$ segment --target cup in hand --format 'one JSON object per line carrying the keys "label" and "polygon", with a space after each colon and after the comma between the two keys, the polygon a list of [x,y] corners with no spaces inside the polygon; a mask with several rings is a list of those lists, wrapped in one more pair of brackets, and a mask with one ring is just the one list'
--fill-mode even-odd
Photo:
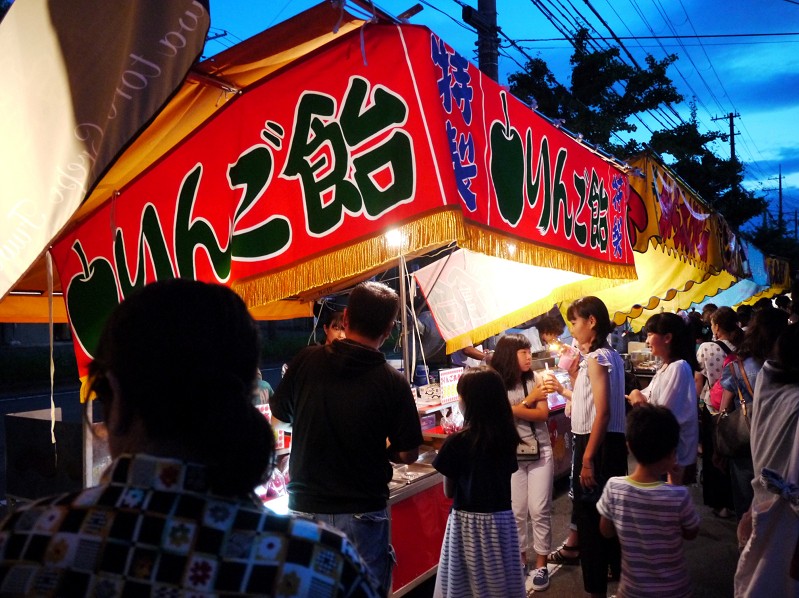
{"label": "cup in hand", "polygon": [[566,346],[568,347],[564,347],[563,351],[560,356],[558,363],[559,367],[565,370],[570,370],[578,356],[578,352],[574,348]]}

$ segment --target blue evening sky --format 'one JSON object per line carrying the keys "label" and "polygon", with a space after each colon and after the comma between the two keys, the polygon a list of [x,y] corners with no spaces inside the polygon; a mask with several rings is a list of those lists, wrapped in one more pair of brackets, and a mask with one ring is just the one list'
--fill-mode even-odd
{"label": "blue evening sky", "polygon": [[[504,35],[518,43],[522,50],[512,47],[503,36],[499,63],[500,83],[505,84],[508,74],[520,70],[527,56],[543,58],[561,83],[569,85],[571,46],[536,5],[548,7],[562,22],[586,24],[595,36],[610,36],[602,20],[621,38],[648,36],[709,36],[734,35],[738,37],[710,37],[675,39],[621,39],[639,65],[648,53],[661,60],[667,53],[676,53],[680,58],[667,72],[686,100],[674,109],[684,120],[690,117],[689,101],[695,97],[700,130],[729,131],[728,112],[741,114],[735,120],[735,150],[746,169],[745,187],[763,191],[771,203],[771,213],[777,217],[778,168],[783,167],[783,207],[792,233],[795,210],[799,210],[799,14],[799,0],[535,0],[496,0],[499,26]],[[264,30],[318,3],[312,0],[211,0],[212,34],[227,33],[207,44],[206,57]],[[477,0],[421,0],[424,9],[409,22],[427,26],[476,65],[476,32],[461,21],[461,4],[477,7]],[[376,5],[395,16],[415,4],[418,0],[380,0]],[[730,157],[730,144],[720,142],[714,149],[719,156]],[[638,140],[647,141],[649,134],[639,122]],[[644,121],[653,130],[663,127],[650,117]],[[751,36],[766,33],[794,34],[775,36]],[[677,118],[660,114],[660,121]]]}

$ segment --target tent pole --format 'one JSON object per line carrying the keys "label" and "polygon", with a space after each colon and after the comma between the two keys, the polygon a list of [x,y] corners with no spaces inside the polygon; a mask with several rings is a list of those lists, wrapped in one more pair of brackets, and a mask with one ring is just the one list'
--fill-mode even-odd
{"label": "tent pole", "polygon": [[406,269],[406,262],[404,256],[400,256],[398,265],[399,273],[400,318],[401,324],[401,336],[402,358],[404,374],[407,381],[411,381],[412,373],[410,370],[411,365],[409,357],[408,327],[407,314],[407,292]]}
{"label": "tent pole", "polygon": [[[93,474],[93,464],[94,460],[93,449],[93,436],[92,432],[93,418],[93,404],[90,403],[85,409],[86,417],[82,426],[83,449],[82,453],[83,463],[83,488],[88,488],[94,485]],[[89,401],[88,396],[85,400]]]}

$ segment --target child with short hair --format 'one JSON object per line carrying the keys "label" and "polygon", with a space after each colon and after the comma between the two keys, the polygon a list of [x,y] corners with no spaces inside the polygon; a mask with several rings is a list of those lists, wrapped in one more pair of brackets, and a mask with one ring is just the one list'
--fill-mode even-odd
{"label": "child with short hair", "polygon": [[446,598],[476,596],[488,598],[523,598],[526,594],[522,565],[519,560],[517,528],[511,505],[511,476],[517,468],[516,450],[520,440],[515,425],[502,378],[497,372],[485,365],[465,371],[456,385],[464,418],[464,428],[446,439],[433,463],[434,467],[444,475],[444,494],[454,500],[447,522],[433,596]]}
{"label": "child with short hair", "polygon": [[672,598],[692,597],[692,587],[682,549],[682,539],[693,540],[698,534],[699,518],[687,488],[663,483],[664,476],[675,468],[681,426],[674,415],[667,407],[643,404],[628,413],[626,435],[627,445],[637,462],[634,472],[627,476],[610,478],[596,507],[601,515],[600,532],[607,537],[618,535],[622,548],[622,571],[617,596],[638,598],[668,596]]}

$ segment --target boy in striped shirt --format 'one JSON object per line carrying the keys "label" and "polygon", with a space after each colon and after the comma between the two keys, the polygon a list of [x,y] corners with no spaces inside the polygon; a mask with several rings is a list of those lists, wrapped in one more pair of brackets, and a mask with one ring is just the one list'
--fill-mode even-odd
{"label": "boy in striped shirt", "polygon": [[617,596],[638,598],[668,596],[674,598],[691,597],[692,589],[682,545],[683,539],[692,540],[698,535],[699,517],[686,487],[666,484],[663,480],[666,474],[676,466],[676,451],[679,440],[679,424],[670,410],[661,406],[642,404],[632,409],[627,418],[626,442],[637,463],[632,475],[610,478],[596,507],[600,515],[600,532],[607,537],[618,535],[622,548],[622,571]]}

